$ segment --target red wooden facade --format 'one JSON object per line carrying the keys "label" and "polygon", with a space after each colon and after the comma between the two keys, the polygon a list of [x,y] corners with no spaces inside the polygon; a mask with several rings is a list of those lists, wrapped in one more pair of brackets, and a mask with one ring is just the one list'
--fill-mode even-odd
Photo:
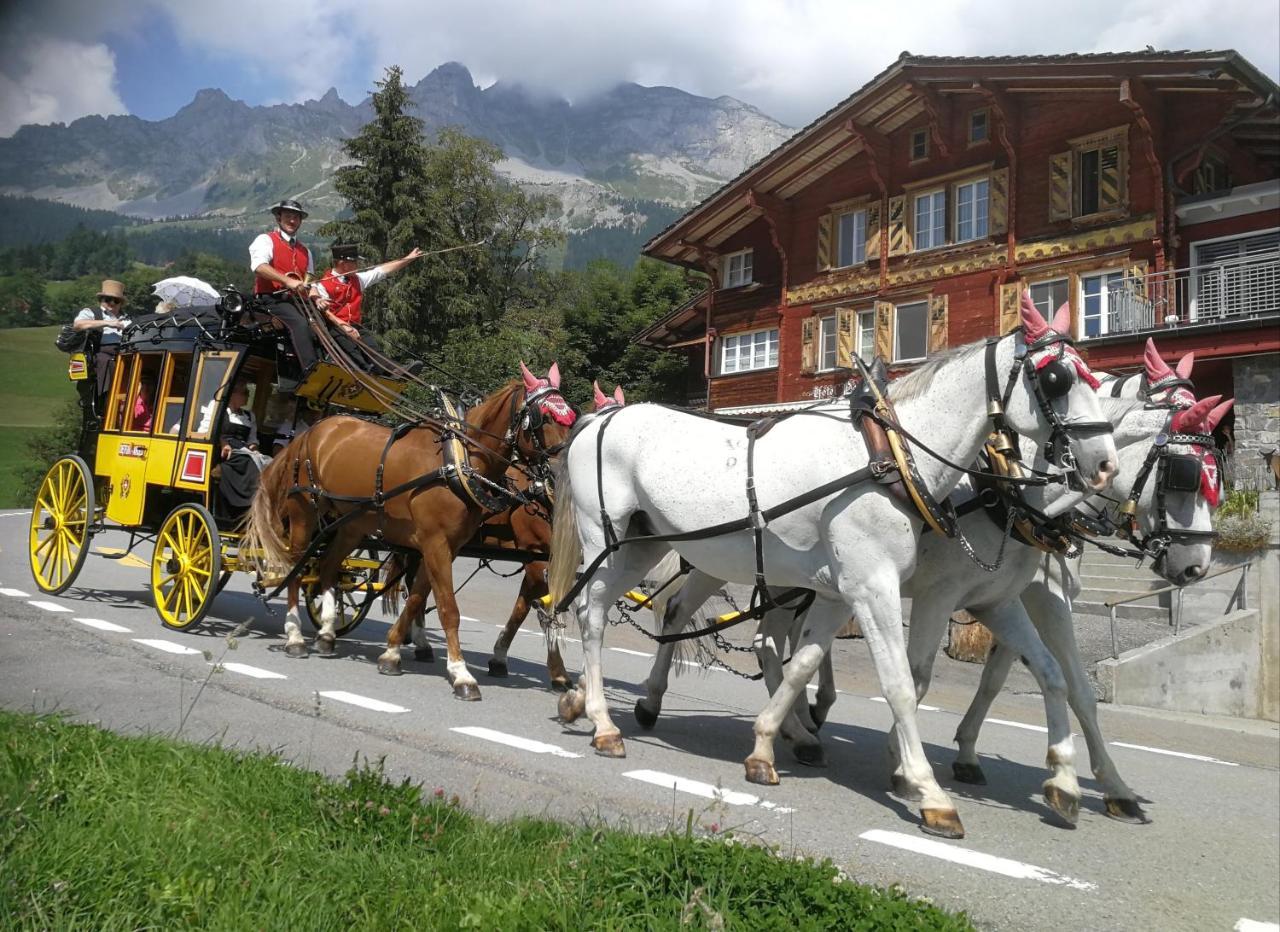
{"label": "red wooden facade", "polygon": [[[1140,365],[1143,341],[1151,334],[1169,356],[1194,348],[1202,360],[1280,352],[1279,259],[1271,259],[1265,231],[1280,229],[1280,118],[1275,105],[1277,86],[1233,52],[1131,54],[994,58],[902,57],[869,83],[649,242],[645,254],[707,273],[713,285],[703,296],[653,325],[638,340],[688,353],[692,375],[707,381],[707,408],[766,408],[820,397],[840,384],[851,353],[881,353],[900,371],[934,353],[1006,330],[1015,322],[1017,294],[1029,286],[1047,310],[1065,298],[1072,306],[1077,338],[1099,369]],[[1209,285],[1200,276],[1201,312],[1183,308],[1174,292],[1194,279],[1177,271],[1195,264],[1195,244],[1255,232],[1250,282],[1271,282],[1271,298],[1253,286],[1247,313],[1209,314]]]}

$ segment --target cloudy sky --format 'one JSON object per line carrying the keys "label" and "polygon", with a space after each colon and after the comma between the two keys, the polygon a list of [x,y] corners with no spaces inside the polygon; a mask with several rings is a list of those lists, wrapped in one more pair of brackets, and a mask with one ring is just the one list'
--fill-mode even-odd
{"label": "cloudy sky", "polygon": [[27,123],[67,122],[87,114],[131,113],[149,120],[170,116],[202,87],[217,87],[252,104],[299,101],[320,96],[332,86],[350,103],[362,100],[385,66],[399,63],[413,83],[443,61],[466,63],[481,85],[500,80],[534,85],[577,100],[620,81],[672,85],[706,96],[733,95],[792,125],[801,125],[857,88],[901,53],[974,55],[1193,48],[1237,49],[1274,80],[1280,72],[1280,5],[1273,0],[1077,0],[1073,3],[990,0],[887,2],[883,0],[546,0],[453,0],[291,0],[283,4],[234,0],[0,0],[0,137]]}

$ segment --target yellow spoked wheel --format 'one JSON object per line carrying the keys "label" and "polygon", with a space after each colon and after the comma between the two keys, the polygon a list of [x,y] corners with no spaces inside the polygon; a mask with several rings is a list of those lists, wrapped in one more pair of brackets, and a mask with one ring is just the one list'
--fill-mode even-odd
{"label": "yellow spoked wheel", "polygon": [[165,626],[182,631],[197,624],[204,618],[216,594],[222,564],[221,541],[213,516],[200,504],[185,504],[177,507],[167,516],[157,536],[151,569],[151,586],[156,610]]}
{"label": "yellow spoked wheel", "polygon": [[83,565],[91,534],[90,529],[95,507],[92,477],[86,463],[79,456],[69,455],[57,460],[43,479],[34,503],[30,524],[29,553],[33,580],[44,593],[57,595],[71,586]]}

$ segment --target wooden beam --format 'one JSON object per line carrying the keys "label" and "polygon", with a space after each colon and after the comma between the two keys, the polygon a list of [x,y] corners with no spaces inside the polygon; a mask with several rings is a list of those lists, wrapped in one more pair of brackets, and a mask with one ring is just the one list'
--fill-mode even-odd
{"label": "wooden beam", "polygon": [[771,194],[760,192],[751,187],[747,193],[749,203],[761,212],[768,226],[771,241],[781,261],[781,304],[784,308],[788,302],[787,293],[789,285],[789,266],[787,253],[780,239],[779,226],[782,225],[789,229],[791,224],[791,206],[783,200]]}
{"label": "wooden beam", "polygon": [[995,119],[996,136],[1006,155],[1009,170],[1006,233],[1006,270],[1009,275],[1016,274],[1016,222],[1017,192],[1019,187],[1017,143],[1020,135],[1020,105],[1003,90],[981,82],[975,82],[970,89],[984,98]]}
{"label": "wooden beam", "polygon": [[1158,104],[1141,80],[1126,78],[1120,84],[1119,101],[1133,113],[1135,123],[1144,137],[1144,149],[1152,180],[1156,235],[1153,245],[1155,249],[1155,273],[1160,274],[1166,266],[1168,245],[1173,234],[1168,228],[1168,218],[1173,215],[1165,198],[1172,193],[1165,190],[1164,175],[1157,148],[1163,141],[1163,127]]}
{"label": "wooden beam", "polygon": [[941,159],[949,159],[950,152],[947,142],[951,133],[951,106],[949,101],[944,101],[934,90],[923,84],[911,83],[907,85],[916,96],[921,100],[928,115],[931,134],[936,149]]}
{"label": "wooden beam", "polygon": [[889,251],[888,244],[888,195],[889,169],[891,165],[891,152],[888,138],[880,132],[856,122],[851,118],[844,125],[847,132],[860,141],[868,157],[868,170],[880,193],[879,273],[881,292],[887,287]]}

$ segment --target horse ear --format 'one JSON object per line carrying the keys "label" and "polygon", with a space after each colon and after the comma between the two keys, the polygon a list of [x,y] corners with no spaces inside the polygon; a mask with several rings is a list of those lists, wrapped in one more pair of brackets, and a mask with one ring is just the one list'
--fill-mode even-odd
{"label": "horse ear", "polygon": [[1190,408],[1177,411],[1172,418],[1171,427],[1174,432],[1183,433],[1198,432],[1206,417],[1212,409],[1221,399],[1222,395],[1216,395],[1198,401]]}
{"label": "horse ear", "polygon": [[532,392],[538,388],[540,384],[540,380],[530,371],[522,360],[520,363],[521,374],[526,392]]}
{"label": "horse ear", "polygon": [[1159,353],[1152,339],[1148,337],[1144,351],[1144,361],[1147,378],[1149,382],[1154,382],[1170,374],[1170,369]]}
{"label": "horse ear", "polygon": [[1195,353],[1192,351],[1184,355],[1177,363],[1175,369],[1177,375],[1183,379],[1189,379],[1191,375],[1195,359]]}
{"label": "horse ear", "polygon": [[1019,308],[1020,321],[1026,338],[1030,341],[1038,340],[1050,327],[1032,301],[1029,290],[1024,289],[1021,294]]}
{"label": "horse ear", "polygon": [[617,385],[612,396],[619,406],[625,406],[626,402],[624,393],[621,385]]}
{"label": "horse ear", "polygon": [[1210,434],[1217,426],[1221,420],[1234,405],[1234,398],[1222,402],[1213,408],[1205,418],[1205,431]]}
{"label": "horse ear", "polygon": [[1069,302],[1064,302],[1058,309],[1055,314],[1051,325],[1052,329],[1061,335],[1066,336],[1070,336],[1071,326],[1071,312]]}
{"label": "horse ear", "polygon": [[558,389],[560,387],[561,377],[558,367],[558,363],[553,362],[548,372],[548,380],[551,386]]}
{"label": "horse ear", "polygon": [[594,401],[595,410],[599,410],[608,403],[608,399],[601,390],[597,381],[593,381]]}

